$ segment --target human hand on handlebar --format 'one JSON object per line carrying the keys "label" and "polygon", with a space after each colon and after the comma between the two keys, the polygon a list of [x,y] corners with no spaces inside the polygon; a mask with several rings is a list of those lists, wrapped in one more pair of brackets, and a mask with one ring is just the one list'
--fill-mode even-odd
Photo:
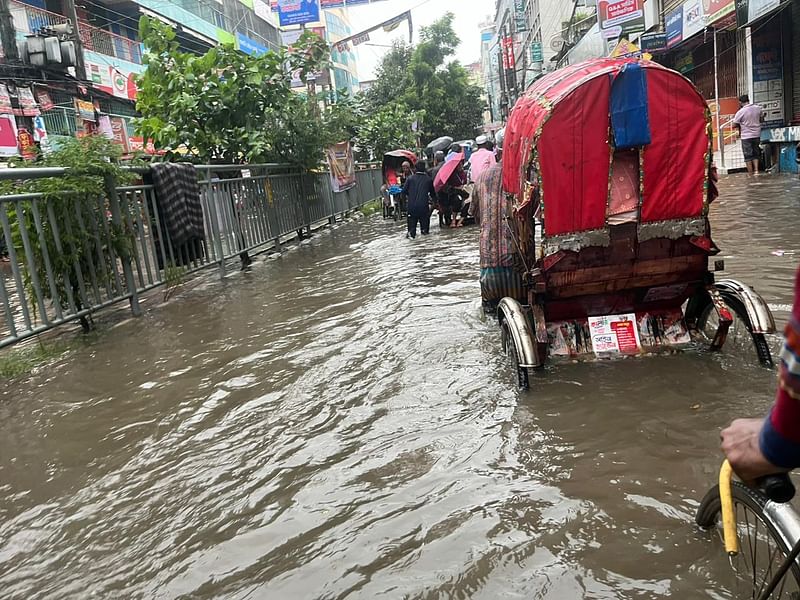
{"label": "human hand on handlebar", "polygon": [[746,419],[736,419],[726,428],[721,431],[721,448],[736,473],[745,484],[753,484],[757,479],[770,474],[785,472],[785,470],[774,465],[765,458],[760,449],[759,440],[763,419],[757,418],[750,418]]}

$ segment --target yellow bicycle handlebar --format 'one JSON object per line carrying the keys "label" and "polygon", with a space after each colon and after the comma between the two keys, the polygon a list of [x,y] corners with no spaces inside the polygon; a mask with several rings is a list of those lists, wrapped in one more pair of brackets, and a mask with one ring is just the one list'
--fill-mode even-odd
{"label": "yellow bicycle handlebar", "polygon": [[739,544],[732,497],[732,480],[733,470],[727,459],[723,463],[719,475],[719,490],[721,505],[721,511],[725,549],[729,556],[736,556],[739,552]]}

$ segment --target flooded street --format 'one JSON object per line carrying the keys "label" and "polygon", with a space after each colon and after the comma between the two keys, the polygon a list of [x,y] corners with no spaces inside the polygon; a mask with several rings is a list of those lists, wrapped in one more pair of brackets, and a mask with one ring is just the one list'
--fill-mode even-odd
{"label": "flooded street", "polygon": [[[694,526],[694,510],[716,476],[720,460],[718,430],[736,416],[762,414],[773,398],[776,374],[741,357],[700,353],[550,367],[523,393],[501,352],[498,325],[482,316],[479,300],[477,230],[433,231],[429,237],[405,241],[401,225],[374,217],[324,232],[273,261],[260,257],[252,271],[209,283],[102,335],[99,340],[30,378],[0,390],[0,599],[154,598],[297,599],[590,598],[729,598],[727,561],[717,540]],[[800,259],[800,180],[765,176],[753,183],[736,175],[725,179],[711,218],[727,275],[753,285],[772,306],[781,329],[788,316],[794,270]]]}

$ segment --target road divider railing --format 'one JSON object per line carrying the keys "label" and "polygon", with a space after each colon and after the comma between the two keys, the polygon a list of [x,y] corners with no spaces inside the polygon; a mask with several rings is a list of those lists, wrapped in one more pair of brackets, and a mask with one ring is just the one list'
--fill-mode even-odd
{"label": "road divider railing", "polygon": [[[67,189],[56,194],[28,193],[0,195],[0,337],[0,349],[69,322],[80,321],[88,330],[93,313],[119,302],[128,301],[133,315],[140,315],[139,294],[160,286],[169,286],[196,271],[216,267],[223,277],[237,259],[244,262],[253,253],[279,247],[292,236],[303,237],[325,222],[330,223],[379,197],[383,177],[377,164],[358,164],[355,187],[334,194],[329,173],[323,171],[302,173],[286,164],[263,164],[255,165],[202,165],[197,167],[203,218],[203,239],[179,246],[173,243],[146,168],[131,168],[139,178],[135,184],[120,186],[108,180],[105,194],[93,196]],[[0,168],[0,182],[64,178],[65,168]]]}

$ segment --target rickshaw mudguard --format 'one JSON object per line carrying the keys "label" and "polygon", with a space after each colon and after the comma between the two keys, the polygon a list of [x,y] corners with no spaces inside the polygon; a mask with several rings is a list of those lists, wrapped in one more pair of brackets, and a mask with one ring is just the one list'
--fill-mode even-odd
{"label": "rickshaw mudguard", "polygon": [[776,327],[773,315],[766,302],[757,292],[747,285],[732,279],[724,279],[716,282],[713,287],[718,291],[723,298],[733,298],[739,301],[746,311],[749,318],[753,333],[766,334],[775,333]]}
{"label": "rickshaw mudguard", "polygon": [[519,367],[528,368],[539,368],[543,363],[537,352],[536,339],[531,322],[527,315],[527,311],[517,300],[506,297],[501,300],[497,308],[497,313],[500,324],[506,322],[517,353]]}

